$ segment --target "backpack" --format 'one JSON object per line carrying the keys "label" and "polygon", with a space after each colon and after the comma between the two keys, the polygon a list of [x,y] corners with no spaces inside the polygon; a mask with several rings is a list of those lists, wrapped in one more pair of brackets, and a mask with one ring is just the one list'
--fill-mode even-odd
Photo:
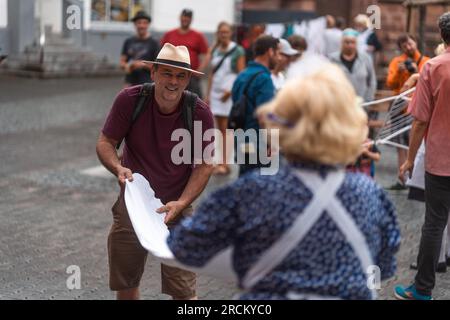
{"label": "backpack", "polygon": [[[198,97],[198,95],[189,91],[185,90],[183,93],[182,118],[183,118],[184,126],[190,133],[191,137],[191,154],[193,154],[193,150],[194,141],[193,137],[194,117],[195,109]],[[144,110],[147,105],[149,100],[153,97],[154,89],[154,83],[146,83],[141,86],[138,98],[135,105],[134,110],[132,117],[132,125]],[[119,149],[123,141],[123,140],[118,142],[116,147],[117,151]]]}
{"label": "backpack", "polygon": [[248,90],[255,79],[261,74],[266,71],[260,71],[252,76],[248,82],[245,87],[242,95],[235,104],[234,103],[231,109],[228,120],[228,129],[232,129],[234,130],[241,129],[245,128],[247,109],[248,100],[247,93],[248,95]]}

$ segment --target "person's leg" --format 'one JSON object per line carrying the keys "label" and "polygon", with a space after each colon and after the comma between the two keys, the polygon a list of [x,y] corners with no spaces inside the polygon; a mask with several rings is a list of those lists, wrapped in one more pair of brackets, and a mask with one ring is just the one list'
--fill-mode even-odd
{"label": "person's leg", "polygon": [[450,208],[450,177],[443,177],[432,175],[426,172],[425,183],[425,191],[426,207],[425,222],[422,228],[422,233],[419,250],[418,261],[418,271],[415,280],[415,287],[420,294],[430,296],[435,285],[435,273],[438,262],[443,233],[448,221],[448,216]]}
{"label": "person's leg", "polygon": [[162,264],[161,263],[161,280],[162,286],[161,292],[168,295],[172,297],[173,300],[197,300],[196,287],[196,274],[192,272],[182,269]]}
{"label": "person's leg", "polygon": [[228,117],[219,116],[215,116],[217,125],[217,127],[222,135],[221,158],[220,162],[218,166],[217,174],[228,174],[230,171],[228,164],[227,165],[228,159],[228,144],[230,139],[228,139],[226,131],[228,123]]}
{"label": "person's leg", "polygon": [[447,241],[447,226],[444,230],[444,231],[441,244],[441,248],[438,262],[439,264],[447,262],[446,261]]}
{"label": "person's leg", "polygon": [[[446,236],[445,234],[443,235],[447,237],[447,248],[446,246],[447,253],[446,251],[446,256],[450,258],[450,213],[449,211],[449,218],[447,224],[447,232]],[[448,263],[447,263],[448,266],[450,264]],[[449,262],[450,262],[450,260],[449,258]]]}
{"label": "person's leg", "polygon": [[116,297],[120,300],[134,300],[139,299],[139,285],[143,274],[148,253],[141,245],[133,229],[122,196],[112,208],[114,222],[108,237],[109,279],[110,290],[117,292]]}
{"label": "person's leg", "polygon": [[140,295],[139,288],[131,288],[133,289],[129,289],[117,291],[116,295],[116,299],[119,300],[138,300],[140,299]]}
{"label": "person's leg", "polygon": [[407,156],[407,151],[403,149],[399,148],[397,148],[398,158],[398,169],[405,163]]}

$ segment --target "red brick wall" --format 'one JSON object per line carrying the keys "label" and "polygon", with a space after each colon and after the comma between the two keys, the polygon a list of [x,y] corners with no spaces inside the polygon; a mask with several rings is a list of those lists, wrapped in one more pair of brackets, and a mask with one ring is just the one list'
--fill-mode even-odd
{"label": "red brick wall", "polygon": [[[379,69],[378,70],[381,79],[386,71],[386,67],[392,58],[399,53],[396,43],[397,38],[403,33],[407,31],[407,10],[402,4],[403,1],[398,1],[398,4],[381,0],[351,0],[339,1],[339,6],[335,5],[338,0],[244,0],[244,9],[262,9],[266,10],[275,9],[287,9],[316,11],[322,14],[330,14],[343,16],[348,20],[347,22],[351,27],[353,24],[353,19],[357,14],[366,13],[369,6],[375,4],[380,6],[381,10],[381,29],[376,31],[379,38],[385,48],[378,58]],[[445,12],[450,10],[450,6],[445,7],[439,6],[428,6],[427,11],[425,31],[426,31],[425,38],[425,54],[432,55],[435,47],[440,41],[440,36],[438,31],[437,22],[439,16]],[[418,36],[418,25],[419,19],[418,10],[414,10],[412,18],[412,33]]]}
{"label": "red brick wall", "polygon": [[315,11],[316,7],[315,0],[245,0],[243,4],[244,9],[257,9],[261,10],[280,9],[305,10],[306,11]]}
{"label": "red brick wall", "polygon": [[243,9],[250,10],[265,10],[276,9],[280,9],[281,5],[281,0],[245,0],[243,3]]}

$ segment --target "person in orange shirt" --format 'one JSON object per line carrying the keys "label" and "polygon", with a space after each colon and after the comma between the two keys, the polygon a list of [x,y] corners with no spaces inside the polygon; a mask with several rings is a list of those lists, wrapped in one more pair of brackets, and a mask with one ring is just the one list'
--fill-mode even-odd
{"label": "person in orange shirt", "polygon": [[386,85],[397,94],[399,94],[403,86],[410,77],[414,74],[420,72],[422,68],[430,58],[420,53],[417,47],[417,43],[414,36],[409,34],[405,34],[400,36],[397,42],[399,48],[403,53],[399,56],[395,57],[391,62],[389,66],[389,70]]}
{"label": "person in orange shirt", "polygon": [[[423,67],[430,59],[430,58],[420,53],[417,47],[417,43],[415,37],[409,34],[404,34],[399,37],[397,44],[402,53],[401,55],[394,58],[389,65],[389,70],[386,84],[396,95],[400,93],[405,84],[412,75],[421,71]],[[398,169],[406,160],[407,150],[397,148],[398,158]],[[405,133],[395,138],[395,142],[404,145],[409,145],[409,132],[405,132]],[[407,188],[399,179],[395,184],[390,187],[391,190],[404,190]]]}

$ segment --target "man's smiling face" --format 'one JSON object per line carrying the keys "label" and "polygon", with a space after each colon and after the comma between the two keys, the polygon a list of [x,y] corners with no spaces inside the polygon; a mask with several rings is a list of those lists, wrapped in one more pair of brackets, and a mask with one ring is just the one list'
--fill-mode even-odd
{"label": "man's smiling face", "polygon": [[191,75],[190,72],[179,68],[161,65],[154,65],[152,69],[152,78],[155,83],[155,94],[159,99],[160,101],[172,103],[177,102],[181,99],[183,92],[187,87],[189,83]]}

